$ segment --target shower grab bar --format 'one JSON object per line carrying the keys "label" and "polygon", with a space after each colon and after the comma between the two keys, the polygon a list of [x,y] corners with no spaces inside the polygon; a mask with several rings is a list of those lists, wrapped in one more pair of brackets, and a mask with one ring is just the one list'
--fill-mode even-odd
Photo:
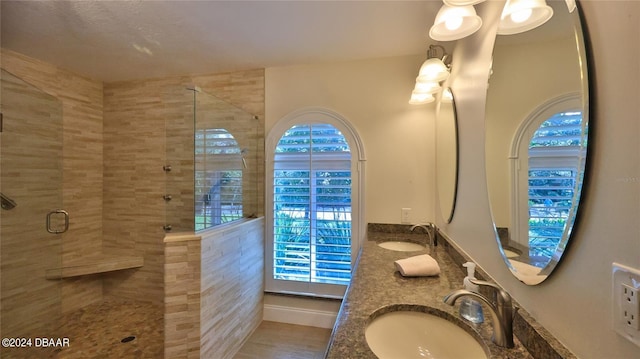
{"label": "shower grab bar", "polygon": [[[46,219],[46,228],[48,233],[56,234],[60,234],[65,232],[68,230],[69,226],[69,215],[66,211],[61,209],[57,209],[52,211],[47,214]],[[64,218],[64,227],[62,230],[52,229],[51,226],[51,217],[55,214],[63,214]]]}
{"label": "shower grab bar", "polygon": [[13,200],[7,196],[1,193],[0,194],[0,202],[1,208],[6,210],[10,210],[16,207],[17,205],[17,203]]}

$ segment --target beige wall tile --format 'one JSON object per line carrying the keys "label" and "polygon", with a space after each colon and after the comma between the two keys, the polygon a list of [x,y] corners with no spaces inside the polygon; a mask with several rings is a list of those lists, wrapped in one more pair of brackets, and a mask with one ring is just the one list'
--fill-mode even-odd
{"label": "beige wall tile", "polygon": [[232,358],[252,332],[261,323],[263,309],[264,219],[260,218],[239,224],[233,224],[205,232],[201,240],[198,236],[179,242],[169,242],[165,244],[165,333],[165,358]]}

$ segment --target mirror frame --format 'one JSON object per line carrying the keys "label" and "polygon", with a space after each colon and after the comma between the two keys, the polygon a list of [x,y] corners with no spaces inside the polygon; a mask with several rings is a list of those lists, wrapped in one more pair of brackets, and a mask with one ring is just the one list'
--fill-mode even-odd
{"label": "mirror frame", "polygon": [[[437,193],[440,212],[446,223],[451,223],[454,215],[457,200],[457,196],[459,169],[459,136],[457,115],[455,101],[455,97],[451,88],[446,86],[441,93],[438,99],[438,104],[435,129],[436,139],[436,177]],[[441,135],[438,131],[439,125],[443,121],[447,121],[447,125],[453,125],[452,132],[447,132],[446,134],[452,133],[453,137],[444,142]],[[454,151],[454,165],[442,169],[441,164],[443,159],[439,154],[445,152],[450,152]],[[451,94],[451,116],[444,118],[442,115],[442,108],[443,104],[449,104],[444,99],[446,90]],[[444,194],[443,188],[452,188]]]}

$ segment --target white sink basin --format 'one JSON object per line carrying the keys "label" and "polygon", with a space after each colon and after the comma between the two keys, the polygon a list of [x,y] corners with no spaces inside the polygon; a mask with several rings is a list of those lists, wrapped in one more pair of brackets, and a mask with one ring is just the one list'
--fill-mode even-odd
{"label": "white sink basin", "polygon": [[426,358],[433,359],[447,358],[454,359],[464,358],[469,359],[487,359],[488,357],[483,347],[473,336],[457,325],[447,320],[434,315],[422,312],[409,310],[398,310],[389,312],[376,317],[372,320],[365,330],[366,341],[373,353],[380,359],[422,359]]}
{"label": "white sink basin", "polygon": [[526,284],[531,285],[539,284],[547,278],[547,275],[540,275],[541,268],[525,263],[510,259],[509,260],[514,270],[512,271],[519,280]]}
{"label": "white sink basin", "polygon": [[425,249],[425,246],[415,243],[411,242],[397,241],[388,241],[377,244],[381,247],[390,250],[408,252],[415,251],[419,251]]}
{"label": "white sink basin", "polygon": [[530,264],[510,259],[509,261],[515,270],[523,275],[532,276],[534,276],[539,274],[541,270],[541,268],[531,265]]}

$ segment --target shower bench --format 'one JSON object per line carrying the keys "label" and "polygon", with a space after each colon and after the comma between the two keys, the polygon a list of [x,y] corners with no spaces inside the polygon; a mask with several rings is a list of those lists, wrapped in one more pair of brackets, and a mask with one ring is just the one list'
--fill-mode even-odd
{"label": "shower bench", "polygon": [[76,259],[64,261],[61,267],[46,270],[46,279],[60,279],[107,272],[143,267],[144,262],[143,257],[139,256],[124,256],[109,254],[100,254],[96,255],[91,255]]}

